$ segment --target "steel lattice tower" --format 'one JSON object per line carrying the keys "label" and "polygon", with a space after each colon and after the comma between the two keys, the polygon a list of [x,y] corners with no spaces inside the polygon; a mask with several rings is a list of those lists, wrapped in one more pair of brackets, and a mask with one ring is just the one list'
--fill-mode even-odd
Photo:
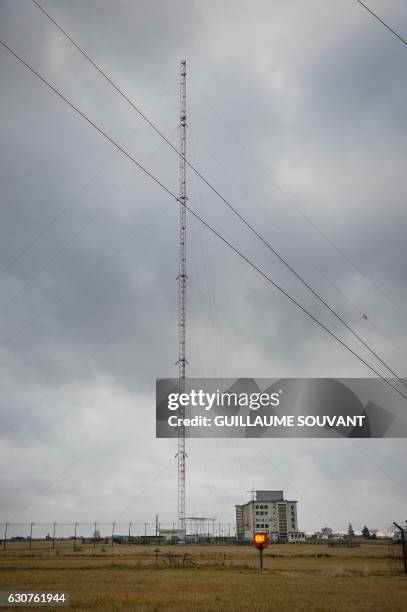
{"label": "steel lattice tower", "polygon": [[[187,201],[186,166],[186,134],[187,130],[186,115],[186,60],[182,60],[180,64],[180,181],[180,195],[179,200],[180,204],[179,245],[179,272],[178,276],[179,288],[179,357],[178,361],[179,373],[179,393],[183,393],[185,389],[186,355],[186,289],[187,279],[186,256],[186,210],[185,206]],[[181,542],[185,541],[186,534],[185,525],[185,465],[186,461],[185,442],[185,428],[183,424],[178,430],[178,450],[177,454],[178,466],[178,537]],[[185,407],[180,407],[179,414],[180,419],[185,419]]]}

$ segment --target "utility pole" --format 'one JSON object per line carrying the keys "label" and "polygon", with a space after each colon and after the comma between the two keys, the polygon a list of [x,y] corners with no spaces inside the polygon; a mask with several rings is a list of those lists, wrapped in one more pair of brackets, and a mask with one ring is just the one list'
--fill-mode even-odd
{"label": "utility pole", "polygon": [[[180,179],[180,194],[179,201],[180,205],[179,230],[179,271],[178,275],[179,289],[179,356],[178,360],[179,376],[179,394],[183,393],[185,389],[186,351],[186,289],[187,279],[186,256],[186,208],[187,196],[186,173],[186,132],[187,128],[186,117],[186,60],[182,60],[180,64]],[[183,421],[178,430],[178,450],[177,454],[178,472],[178,541],[183,544],[186,540],[185,519],[185,462],[186,458],[185,445],[185,428]],[[181,406],[179,412],[179,418],[183,420],[185,416],[185,407]]]}

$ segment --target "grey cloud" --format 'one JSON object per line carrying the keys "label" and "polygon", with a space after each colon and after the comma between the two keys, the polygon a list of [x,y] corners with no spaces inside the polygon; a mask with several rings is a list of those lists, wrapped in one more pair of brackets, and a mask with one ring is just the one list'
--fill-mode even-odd
{"label": "grey cloud", "polygon": [[[176,513],[176,468],[174,443],[154,439],[154,378],[177,375],[177,208],[173,202],[2,49],[1,53],[1,182],[0,264],[3,268],[0,294],[1,432],[2,441],[0,482],[8,494],[3,503],[0,520],[40,520],[151,519],[157,511],[170,523]],[[355,7],[321,2],[129,2],[44,2],[44,6],[177,144],[179,59],[188,58],[189,154],[214,183],[403,375],[407,348],[406,317],[326,242],[280,193],[276,182],[361,270],[407,312],[405,277],[405,159],[405,50]],[[350,522],[386,528],[406,504],[402,473],[405,441],[272,440],[204,441],[189,441],[188,506],[192,511],[233,521],[233,504],[244,500],[253,481],[258,488],[281,488],[300,501],[300,527],[313,530],[325,522],[340,530]],[[189,222],[188,357],[190,373],[199,376],[367,376],[365,368],[347,354],[191,218]],[[178,160],[31,3],[6,1],[0,5],[0,36],[174,190],[178,190]],[[271,255],[248,234],[209,191],[189,172],[190,203],[332,328],[357,345]],[[64,213],[14,264],[8,265],[45,225],[75,197]],[[385,8],[388,19],[407,29],[401,2]],[[354,306],[316,271],[315,265],[353,302]]]}

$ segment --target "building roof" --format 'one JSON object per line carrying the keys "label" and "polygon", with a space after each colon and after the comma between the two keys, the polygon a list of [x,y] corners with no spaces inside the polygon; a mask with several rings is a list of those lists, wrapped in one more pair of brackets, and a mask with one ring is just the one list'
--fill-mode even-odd
{"label": "building roof", "polygon": [[256,490],[255,492],[256,496],[255,501],[262,502],[266,502],[283,501],[284,496],[283,494],[283,490]]}
{"label": "building roof", "polygon": [[282,490],[255,490],[255,499],[249,501],[244,504],[236,504],[235,507],[243,507],[248,505],[252,503],[274,503],[278,502],[293,503],[297,503],[297,500],[288,500],[284,499],[284,494]]}

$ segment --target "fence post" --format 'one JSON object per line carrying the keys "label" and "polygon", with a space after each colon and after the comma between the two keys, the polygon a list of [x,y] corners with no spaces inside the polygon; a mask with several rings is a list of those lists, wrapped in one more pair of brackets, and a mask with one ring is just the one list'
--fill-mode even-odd
{"label": "fence post", "polygon": [[53,530],[52,543],[52,547],[54,550],[55,546],[55,538],[56,528],[56,524],[54,521],[53,526]]}
{"label": "fence post", "polygon": [[392,523],[400,530],[402,543],[403,558],[404,566],[404,573],[407,574],[407,552],[406,543],[405,532],[405,528],[402,527],[395,522]]}
{"label": "fence post", "polygon": [[93,543],[93,547],[95,550],[96,544],[96,536],[97,526],[97,522],[95,522],[94,525]]}
{"label": "fence post", "polygon": [[31,550],[32,546],[32,534],[33,528],[33,524],[31,521],[30,525],[30,529],[29,544],[29,550]]}
{"label": "fence post", "polygon": [[5,526],[4,538],[3,545],[3,550],[7,549],[6,548],[7,534],[8,528],[8,524],[6,521]]}
{"label": "fence post", "polygon": [[128,544],[130,547],[131,543],[130,545],[131,535],[131,522],[129,522],[128,538]]}
{"label": "fence post", "polygon": [[75,522],[74,531],[74,548],[73,546],[74,551],[76,551],[76,547],[77,531],[77,522]]}
{"label": "fence post", "polygon": [[113,548],[114,540],[114,536],[115,526],[115,522],[113,522],[112,525],[112,540],[111,545]]}

